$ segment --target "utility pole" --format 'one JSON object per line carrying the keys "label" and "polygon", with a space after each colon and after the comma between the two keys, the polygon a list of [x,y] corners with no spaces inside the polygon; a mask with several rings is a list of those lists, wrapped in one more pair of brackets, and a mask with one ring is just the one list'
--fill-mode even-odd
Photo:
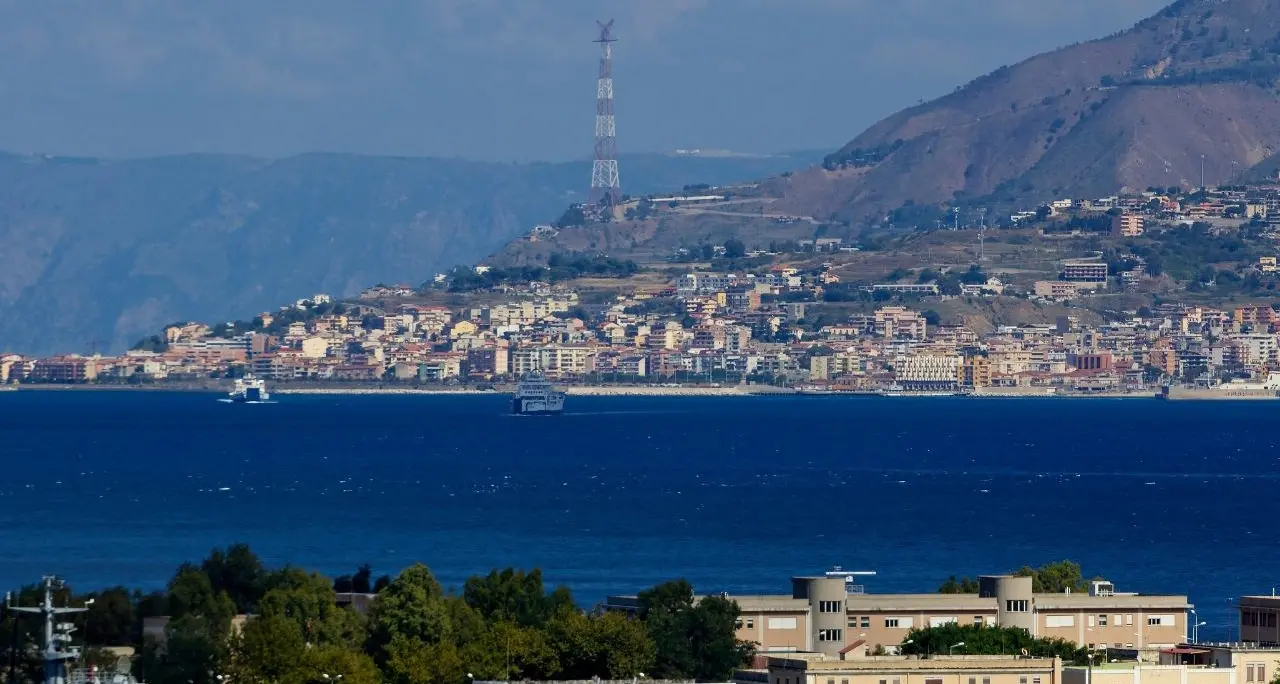
{"label": "utility pole", "polygon": [[594,158],[592,168],[590,202],[602,208],[616,206],[620,199],[621,192],[617,157],[612,72],[612,53],[611,44],[616,41],[612,34],[614,19],[607,22],[597,22],[600,30],[598,39],[593,41],[602,45],[597,86]]}

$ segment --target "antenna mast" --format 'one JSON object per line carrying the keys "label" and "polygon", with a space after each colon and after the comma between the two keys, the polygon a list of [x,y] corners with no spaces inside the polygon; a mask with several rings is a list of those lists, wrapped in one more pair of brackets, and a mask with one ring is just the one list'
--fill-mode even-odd
{"label": "antenna mast", "polygon": [[603,207],[615,207],[621,198],[615,132],[611,44],[617,40],[612,35],[614,20],[597,23],[600,29],[599,38],[594,41],[602,46],[597,87],[594,158],[592,168],[590,203]]}
{"label": "antenna mast", "polygon": [[53,595],[55,590],[62,587],[62,581],[56,577],[47,576],[43,578],[44,596],[41,605],[33,607],[22,607],[9,605],[8,609],[16,613],[40,614],[44,619],[42,655],[44,662],[45,684],[67,684],[68,680],[66,661],[79,658],[80,653],[79,649],[70,645],[71,639],[70,632],[74,630],[72,623],[61,623],[57,621],[58,616],[66,614],[84,612],[86,607],[75,608],[69,607],[58,608],[53,605]]}

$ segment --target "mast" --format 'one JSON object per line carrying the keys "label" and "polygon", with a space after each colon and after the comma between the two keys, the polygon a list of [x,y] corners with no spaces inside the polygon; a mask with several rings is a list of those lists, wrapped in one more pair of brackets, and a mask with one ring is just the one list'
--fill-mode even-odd
{"label": "mast", "polygon": [[64,585],[59,578],[52,576],[43,577],[44,593],[42,604],[34,607],[22,607],[9,605],[8,609],[16,613],[40,614],[43,619],[43,636],[44,684],[68,684],[67,661],[79,658],[80,652],[78,647],[71,646],[71,634],[75,627],[70,622],[58,622],[57,616],[88,611],[88,607],[54,607],[53,592]]}

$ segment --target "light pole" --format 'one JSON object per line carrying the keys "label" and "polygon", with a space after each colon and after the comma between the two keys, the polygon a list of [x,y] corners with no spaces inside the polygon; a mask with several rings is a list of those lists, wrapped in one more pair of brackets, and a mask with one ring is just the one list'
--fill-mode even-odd
{"label": "light pole", "polygon": [[903,649],[903,647],[910,645],[915,643],[913,639],[907,639],[900,644],[899,651],[900,653]]}
{"label": "light pole", "polygon": [[954,649],[965,646],[965,642],[961,641],[954,644],[949,647],[949,651],[948,655],[954,655]]}

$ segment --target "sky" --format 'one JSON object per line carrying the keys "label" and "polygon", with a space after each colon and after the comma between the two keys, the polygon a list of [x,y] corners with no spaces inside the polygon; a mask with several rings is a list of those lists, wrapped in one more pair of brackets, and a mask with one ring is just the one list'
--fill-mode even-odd
{"label": "sky", "polygon": [[591,154],[597,62],[596,19],[615,18],[615,85],[619,151],[641,153],[691,148],[762,152],[837,148],[876,121],[906,106],[941,95],[987,71],[1060,46],[1122,30],[1159,9],[1167,0],[364,0],[39,0],[0,0],[0,150],[118,158],[208,151],[274,157],[317,151],[515,161],[581,159]]}

